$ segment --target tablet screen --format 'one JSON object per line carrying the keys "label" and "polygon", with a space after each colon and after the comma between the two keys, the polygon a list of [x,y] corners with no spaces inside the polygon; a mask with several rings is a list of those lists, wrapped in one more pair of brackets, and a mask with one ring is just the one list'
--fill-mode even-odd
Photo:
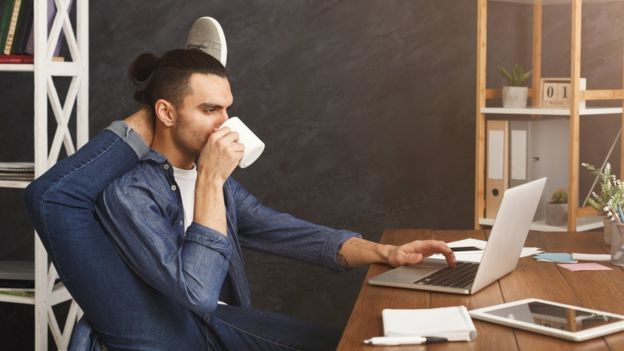
{"label": "tablet screen", "polygon": [[579,331],[623,321],[622,319],[596,313],[539,302],[530,302],[521,304],[484,312],[484,314],[489,314],[500,317],[567,331],[574,332]]}

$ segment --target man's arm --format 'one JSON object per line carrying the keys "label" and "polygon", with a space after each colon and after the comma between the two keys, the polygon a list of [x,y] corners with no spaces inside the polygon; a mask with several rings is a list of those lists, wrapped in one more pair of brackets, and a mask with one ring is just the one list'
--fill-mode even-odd
{"label": "man's arm", "polygon": [[151,184],[133,181],[140,167],[128,173],[105,189],[98,202],[97,213],[102,225],[115,243],[127,264],[144,280],[158,291],[176,301],[183,306],[204,317],[216,308],[222,283],[227,273],[233,248],[227,237],[215,230],[194,222],[184,232],[181,227],[183,223],[176,218],[177,213],[171,213],[175,194],[156,192]]}
{"label": "man's arm", "polygon": [[236,225],[238,226],[239,237],[242,246],[249,249],[323,266],[333,270],[339,271],[346,269],[337,261],[339,249],[347,239],[361,236],[357,233],[346,230],[338,230],[299,219],[291,215],[279,212],[265,206],[236,181],[230,178],[226,185],[229,189],[232,196],[229,200],[234,202],[237,209]]}
{"label": "man's arm", "polygon": [[373,263],[384,263],[396,267],[408,264],[415,264],[420,262],[425,258],[435,253],[440,253],[444,255],[449,265],[454,267],[455,263],[455,257],[452,250],[442,241],[431,240],[415,241],[400,246],[390,245],[385,245],[358,238],[352,238],[343,243],[338,256],[338,260],[342,266],[348,269]]}

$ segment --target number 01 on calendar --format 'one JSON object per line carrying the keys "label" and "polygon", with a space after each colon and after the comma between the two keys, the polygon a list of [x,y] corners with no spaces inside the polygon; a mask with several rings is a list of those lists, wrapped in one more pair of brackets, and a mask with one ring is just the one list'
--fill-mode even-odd
{"label": "number 01 on calendar", "polygon": [[[570,91],[571,84],[571,78],[541,78],[541,106],[545,108],[570,108],[571,90]],[[580,90],[586,90],[586,78],[580,78]],[[585,101],[581,99],[579,108],[585,108]]]}

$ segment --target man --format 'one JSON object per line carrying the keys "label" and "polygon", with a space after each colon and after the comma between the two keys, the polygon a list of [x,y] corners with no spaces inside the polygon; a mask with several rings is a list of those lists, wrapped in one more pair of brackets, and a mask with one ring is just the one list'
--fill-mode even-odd
{"label": "man", "polygon": [[[434,252],[444,252],[452,265],[452,252],[441,242],[428,241],[411,243],[400,247],[384,246],[360,239],[357,234],[314,225],[264,207],[229,176],[240,159],[242,150],[236,134],[226,129],[216,130],[227,117],[226,111],[232,101],[230,89],[222,67],[214,60],[195,50],[178,50],[166,60],[143,56],[145,66],[155,67],[134,76],[140,84],[147,83],[148,87],[138,91],[137,98],[147,106],[126,120],[150,142],[151,131],[145,118],[156,118],[152,151],[148,151],[136,134],[116,123],[109,128],[117,137],[109,134],[95,139],[79,152],[33,184],[27,193],[29,208],[51,257],[71,292],[85,309],[87,317],[95,316],[95,328],[110,348],[136,348],[168,349],[174,344],[145,346],[156,332],[187,336],[181,340],[197,346],[179,346],[185,349],[199,349],[204,337],[209,347],[221,349],[333,349],[339,336],[318,326],[250,308],[249,293],[242,263],[241,246],[320,264],[339,269],[375,262],[385,262],[395,266],[418,261]],[[83,247],[95,239],[82,237],[74,227],[46,214],[52,212],[86,223],[93,199],[104,185],[131,164],[132,152],[142,159],[138,166],[110,186],[101,197],[98,207],[100,218],[129,265],[150,286],[145,286],[128,275],[111,254],[109,246],[100,240],[103,250],[97,251],[99,262],[67,248],[79,241]],[[124,340],[118,344],[120,329],[110,333],[108,322],[92,303],[94,292],[85,290],[75,279],[88,280],[83,268],[71,268],[67,256],[80,257],[95,279],[110,279],[113,273],[116,284],[107,294],[131,295],[126,301],[108,301],[131,308],[110,310],[119,318],[136,314],[140,329],[127,331],[140,334],[135,343]],[[191,66],[200,61],[199,68],[188,68],[181,80],[157,74],[157,69],[176,72],[185,61],[185,56],[190,56]],[[104,158],[123,164],[99,174],[94,166],[105,164]],[[182,180],[196,166],[196,182]],[[183,311],[189,310],[202,318],[204,326]],[[68,208],[85,209],[85,215],[69,212]],[[148,86],[159,78],[165,83],[156,88]],[[125,141],[129,147],[117,149],[120,140]],[[158,324],[170,317],[174,324]],[[226,302],[231,306],[217,305],[218,300]],[[88,231],[97,231],[89,221]],[[107,148],[95,148],[106,142]],[[96,251],[95,245],[88,245],[90,250]],[[99,297],[107,300],[106,292]]]}
{"label": "man", "polygon": [[[214,58],[197,49],[170,50],[160,58],[148,54],[140,55],[131,67],[130,74],[137,87],[135,98],[149,108],[155,120],[155,131],[150,153],[132,170],[111,184],[103,193],[98,205],[98,216],[131,268],[157,290],[202,317],[229,349],[243,350],[240,339],[249,335],[244,328],[236,325],[223,332],[214,320],[223,318],[216,311],[219,300],[238,307],[236,313],[243,315],[249,314],[252,321],[262,312],[250,310],[250,294],[245,274],[241,247],[317,264],[336,270],[377,262],[398,265],[418,263],[425,256],[437,252],[444,253],[452,265],[453,253],[443,242],[433,241],[414,242],[400,247],[380,245],[361,239],[358,234],[315,225],[265,207],[230,176],[242,157],[244,146],[238,142],[238,134],[220,125],[228,119],[227,110],[234,102],[224,67]],[[304,339],[281,337],[278,341],[267,335],[267,331],[274,330],[270,315],[262,316],[263,330],[254,330],[253,343],[263,343],[265,348],[280,349],[282,345],[293,345],[304,341],[310,350],[334,349],[338,340],[334,332],[319,333],[320,328],[312,328],[307,334],[307,326],[294,325],[286,332],[284,325],[279,333]]]}

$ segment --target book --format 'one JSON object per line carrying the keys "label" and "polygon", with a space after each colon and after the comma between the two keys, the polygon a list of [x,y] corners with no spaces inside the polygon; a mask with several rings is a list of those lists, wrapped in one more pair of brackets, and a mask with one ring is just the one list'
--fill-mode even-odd
{"label": "book", "polygon": [[[47,12],[48,34],[53,24],[56,13],[56,8],[54,0],[48,0],[47,8]],[[25,52],[26,53],[34,56],[34,31],[32,27],[27,41]],[[61,44],[64,38],[62,29],[57,43],[57,45],[53,54],[54,56],[58,56],[60,52],[61,48]],[[69,0],[68,8],[71,8],[73,0]]]}
{"label": "book", "polygon": [[[0,64],[34,64],[34,56],[27,54],[16,54],[14,55],[0,55]],[[64,57],[54,56],[51,61],[56,62],[64,62]]]}
{"label": "book", "polygon": [[391,337],[417,336],[430,337],[439,337],[446,338],[450,341],[470,341],[476,338],[477,332],[470,316],[465,306],[455,306],[450,307],[427,309],[384,309],[382,312],[384,335]]}
{"label": "book", "polygon": [[0,9],[2,11],[0,14],[0,52],[4,47],[6,40],[6,36],[8,31],[8,27],[10,23],[14,1],[15,0],[4,0]]}
{"label": "book", "polygon": [[0,64],[32,64],[34,61],[34,57],[31,55],[0,55]]}
{"label": "book", "polygon": [[22,3],[22,0],[15,0],[12,10],[11,17],[6,37],[6,41],[3,49],[3,53],[7,55],[11,53],[11,50],[14,38],[16,27],[17,29],[17,24]]}
{"label": "book", "polygon": [[29,34],[32,29],[33,21],[33,0],[22,0],[22,5],[19,16],[18,23],[14,38],[13,45],[11,50],[11,54],[21,54],[25,53],[26,46]]}

